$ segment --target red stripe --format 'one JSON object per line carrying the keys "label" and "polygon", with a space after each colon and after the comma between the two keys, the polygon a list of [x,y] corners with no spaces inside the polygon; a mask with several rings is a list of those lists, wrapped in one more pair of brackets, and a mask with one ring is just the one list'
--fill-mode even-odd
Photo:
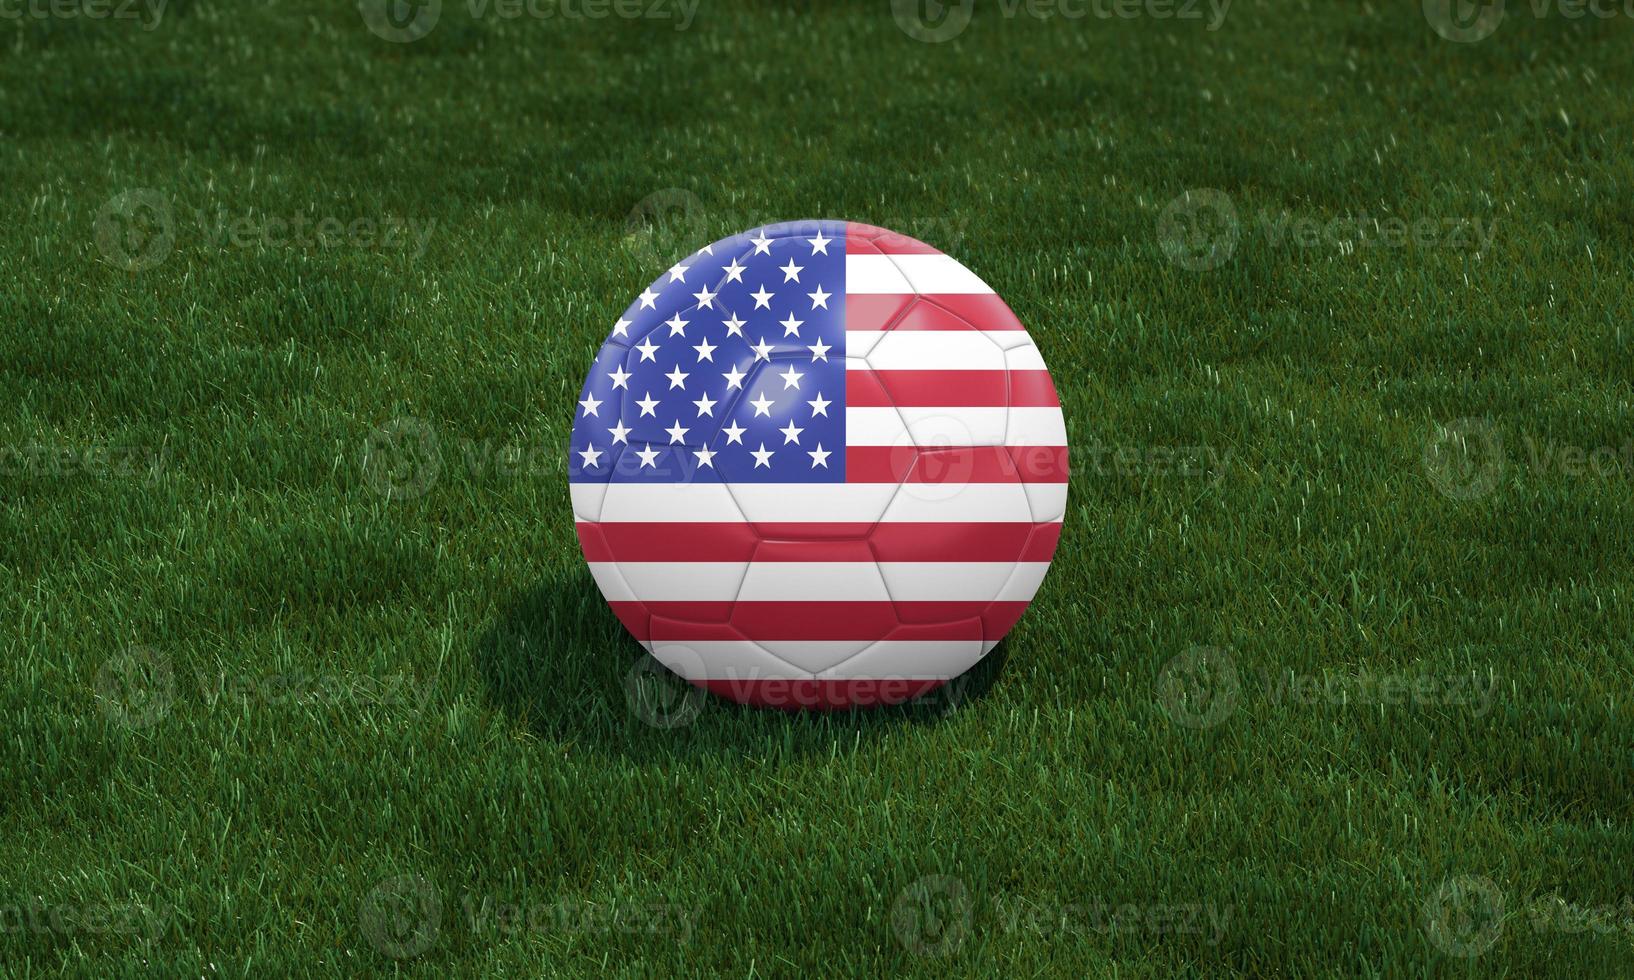
{"label": "red stripe", "polygon": [[941,254],[939,250],[925,243],[891,230],[877,226],[847,222],[847,254]]}
{"label": "red stripe", "polygon": [[775,678],[755,679],[713,678],[694,682],[698,686],[739,703],[790,710],[830,710],[898,704],[915,698],[946,683],[942,680],[897,678],[859,678],[827,680],[812,678]]}
{"label": "red stripe", "polygon": [[851,446],[846,449],[846,482],[854,483],[1063,483],[1068,481],[1068,448],[1063,446],[991,446],[929,449],[883,446]]}
{"label": "red stripe", "polygon": [[1057,522],[934,523],[916,522],[870,524],[854,523],[768,524],[688,522],[664,523],[578,523],[576,527],[587,562],[719,562],[828,561],[933,562],[1050,561],[1056,549],[1062,525]]}
{"label": "red stripe", "polygon": [[848,330],[883,330],[892,324],[896,319],[917,297],[910,295],[882,294],[848,294],[845,298],[845,322]]}
{"label": "red stripe", "polygon": [[625,626],[639,640],[685,641],[690,640],[997,640],[1008,634],[1029,604],[1022,601],[979,602],[753,601],[742,602],[616,601],[608,603]]}
{"label": "red stripe", "polygon": [[846,375],[846,407],[931,407],[942,406],[981,407],[1058,407],[1059,400],[1048,371],[1037,369],[1021,370],[926,370],[848,371]]}
{"label": "red stripe", "polygon": [[846,299],[846,329],[859,331],[892,329],[909,330],[1024,330],[1022,325],[1004,301],[994,293],[976,294],[847,294]]}

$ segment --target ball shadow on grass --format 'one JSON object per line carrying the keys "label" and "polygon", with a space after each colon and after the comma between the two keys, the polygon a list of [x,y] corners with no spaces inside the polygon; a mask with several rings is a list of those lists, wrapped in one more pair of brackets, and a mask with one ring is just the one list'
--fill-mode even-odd
{"label": "ball shadow on grass", "polygon": [[557,575],[509,602],[477,642],[475,657],[491,702],[523,727],[542,738],[581,749],[634,758],[847,750],[857,744],[857,736],[875,737],[906,726],[938,724],[983,700],[995,685],[1008,655],[1003,641],[971,670],[911,703],[887,707],[841,711],[788,711],[739,705],[681,681],[648,654],[612,614],[586,567]]}

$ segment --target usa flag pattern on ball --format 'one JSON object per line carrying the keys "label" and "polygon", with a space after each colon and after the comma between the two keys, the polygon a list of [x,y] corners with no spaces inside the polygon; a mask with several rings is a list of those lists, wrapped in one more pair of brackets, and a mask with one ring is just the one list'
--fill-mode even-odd
{"label": "usa flag pattern on ball", "polygon": [[689,681],[740,702],[826,708],[893,703],[917,696],[969,670],[1014,626],[1039,587],[1058,543],[1067,495],[1067,437],[1059,400],[1038,348],[1006,304],[971,270],[924,243],[872,226],[829,220],[774,225],[716,242],[668,269],[622,314],[594,361],[576,409],[569,472],[578,536],[595,581],[619,619],[656,659]]}

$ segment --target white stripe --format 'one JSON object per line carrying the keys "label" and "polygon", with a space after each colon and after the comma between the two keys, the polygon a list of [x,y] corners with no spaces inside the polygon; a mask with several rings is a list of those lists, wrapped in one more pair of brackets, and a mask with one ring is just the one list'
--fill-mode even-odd
{"label": "white stripe", "polygon": [[1029,343],[1022,346],[1013,347],[1006,351],[1006,370],[1047,370],[1041,354],[1036,347]]}
{"label": "white stripe", "polygon": [[1058,407],[951,407],[904,407],[850,408],[846,410],[847,444],[854,446],[904,446],[935,447],[960,446],[1067,446],[1063,414]]}
{"label": "white stripe", "polygon": [[847,331],[846,336],[846,365],[848,369],[902,370],[1045,370],[1041,354],[1023,331],[909,331]]}
{"label": "white stripe", "polygon": [[847,254],[846,259],[846,292],[850,294],[965,294],[994,293],[993,289],[967,268],[951,257],[943,254],[895,254],[891,255]]}
{"label": "white stripe", "polygon": [[1050,564],[1044,562],[589,562],[591,571],[607,601],[699,602],[852,601],[860,602],[999,601],[1031,601]]}
{"label": "white stripe", "polygon": [[[1027,483],[1022,485],[1028,498],[1032,519],[1035,523],[1062,522],[1066,503],[1065,484],[1051,484]],[[1051,493],[1043,489],[1052,486],[1063,487],[1063,492]]]}
{"label": "white stripe", "polygon": [[829,522],[955,522],[1060,521],[1067,497],[1067,484],[976,483],[953,486],[938,484],[694,484],[573,483],[569,485],[575,514],[580,521],[617,522],[756,522],[760,523]]}
{"label": "white stripe", "polygon": [[656,640],[645,644],[657,660],[688,680],[720,679],[750,681],[780,678],[852,679],[857,678],[952,679],[967,670],[991,648],[992,643],[974,639],[917,641],[810,641]]}

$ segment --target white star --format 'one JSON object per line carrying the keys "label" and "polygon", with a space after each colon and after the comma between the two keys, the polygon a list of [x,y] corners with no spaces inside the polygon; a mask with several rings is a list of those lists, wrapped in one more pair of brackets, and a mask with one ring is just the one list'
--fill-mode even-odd
{"label": "white star", "polygon": [[680,388],[684,389],[684,383],[689,374],[684,372],[680,372],[678,363],[670,373],[664,376],[671,382],[671,389]]}
{"label": "white star", "polygon": [[712,417],[712,409],[717,401],[710,399],[706,392],[701,398],[693,402],[696,407],[698,416],[708,415]]}
{"label": "white star", "polygon": [[670,428],[665,430],[670,436],[670,443],[675,443],[684,441],[686,433],[690,427],[681,427],[677,418]]}
{"label": "white star", "polygon": [[631,430],[622,425],[622,420],[619,420],[617,424],[609,430],[614,444],[627,444],[627,435]]}
{"label": "white star", "polygon": [[793,316],[791,311],[787,316],[785,320],[779,323],[785,328],[785,337],[792,335],[798,337],[799,335],[799,328],[805,321],[797,320]]}
{"label": "white star", "polygon": [[673,266],[669,269],[670,282],[680,281],[684,281],[684,276],[689,267],[685,265],[678,264]]}
{"label": "white star", "polygon": [[785,282],[792,281],[798,282],[800,273],[804,267],[796,266],[790,258],[787,265],[779,270],[785,274]]}
{"label": "white star", "polygon": [[649,391],[643,400],[638,400],[637,403],[641,409],[640,416],[646,416],[651,415],[655,417],[655,408],[659,404],[658,400],[652,398]]}
{"label": "white star", "polygon": [[819,392],[816,399],[808,400],[808,405],[811,406],[813,418],[817,415],[822,415],[827,416],[826,409],[832,402],[823,398],[822,394]]}
{"label": "white star", "polygon": [[808,349],[812,352],[812,361],[822,360],[826,362],[826,353],[832,348],[819,338],[817,343],[813,345],[808,345]]}
{"label": "white star", "polygon": [[774,348],[765,342],[763,337],[757,345],[751,347],[756,353],[756,360],[769,360],[769,354]]}
{"label": "white star", "polygon": [[745,322],[738,318],[734,313],[731,318],[724,322],[723,325],[728,331],[729,336],[743,336],[741,328],[745,325]]}
{"label": "white star", "polygon": [[700,466],[709,466],[713,469],[712,458],[715,454],[715,451],[707,449],[694,450],[697,461]]}
{"label": "white star", "polygon": [[795,371],[791,365],[785,373],[778,376],[783,378],[785,382],[785,391],[789,388],[794,388],[798,389],[800,380],[803,377],[803,373]]}
{"label": "white star", "polygon": [[808,451],[808,455],[812,457],[813,463],[813,468],[820,466],[827,468],[827,459],[831,452],[823,450],[820,442],[815,451]]}
{"label": "white star", "polygon": [[715,345],[710,345],[706,338],[703,342],[697,345],[693,345],[693,349],[697,352],[699,361],[708,360],[712,361],[712,354],[713,350],[717,349]]}
{"label": "white star", "polygon": [[762,393],[758,399],[750,402],[755,407],[755,416],[765,415],[770,418],[770,409],[774,403]]}
{"label": "white star", "polygon": [[765,449],[764,443],[762,442],[758,451],[751,451],[751,455],[755,457],[756,461],[755,466],[758,468],[764,466],[769,468],[769,460],[774,453]]}
{"label": "white star", "polygon": [[822,233],[819,229],[818,235],[809,241],[812,249],[812,254],[826,254],[826,247],[834,240],[823,237]]}
{"label": "white star", "polygon": [[742,389],[742,379],[747,375],[739,371],[734,364],[732,370],[722,376],[726,379],[728,389]]}
{"label": "white star", "polygon": [[804,430],[800,427],[796,427],[791,420],[785,428],[779,431],[785,436],[785,444],[791,443],[798,444],[800,435]]}
{"label": "white star", "polygon": [[613,330],[613,336],[627,337],[627,329],[631,321],[622,317],[616,321]]}
{"label": "white star", "polygon": [[583,466],[592,466],[599,465],[599,458],[602,452],[594,449],[593,444],[587,443],[586,449],[577,453],[583,457]]}
{"label": "white star", "polygon": [[713,300],[717,294],[710,292],[706,284],[700,291],[693,294],[700,307],[711,308]]}
{"label": "white star", "polygon": [[769,301],[774,298],[774,294],[766,291],[763,283],[759,288],[757,292],[750,294],[756,300],[756,309],[763,308],[769,309]]}
{"label": "white star", "polygon": [[742,440],[742,436],[746,429],[737,425],[734,420],[731,425],[721,430],[728,436],[728,444],[737,443],[741,444]]}
{"label": "white star", "polygon": [[646,337],[642,345],[637,345],[635,348],[641,352],[643,361],[651,360],[655,362],[655,354],[659,348],[657,345],[653,344],[650,337]]}
{"label": "white star", "polygon": [[658,451],[651,448],[650,443],[646,449],[637,451],[637,455],[641,458],[641,468],[650,467],[655,468],[655,460],[658,455]]}
{"label": "white star", "polygon": [[728,281],[734,281],[741,282],[741,277],[743,272],[747,267],[738,263],[735,257],[730,264],[723,269],[729,277]]}
{"label": "white star", "polygon": [[704,253],[713,256],[713,243],[705,246],[700,250]]}
{"label": "white star", "polygon": [[752,238],[751,240],[755,247],[754,254],[769,254],[769,247],[772,243],[772,240],[764,237],[764,232],[763,230],[757,234],[761,237]]}
{"label": "white star", "polygon": [[808,294],[814,310],[818,308],[827,309],[827,302],[832,294],[825,292],[819,284],[818,289]]}
{"label": "white star", "polygon": [[655,308],[655,304],[658,294],[652,292],[650,287],[643,291],[639,298],[643,308]]}
{"label": "white star", "polygon": [[613,372],[609,372],[608,377],[612,380],[614,389],[623,388],[627,390],[627,381],[633,374],[623,371],[622,364]]}
{"label": "white star", "polygon": [[689,322],[681,319],[677,312],[668,320],[664,322],[670,327],[672,332],[671,336],[684,335],[684,328]]}
{"label": "white star", "polygon": [[589,396],[579,402],[583,409],[583,414],[589,416],[597,416],[599,406],[601,402]]}

